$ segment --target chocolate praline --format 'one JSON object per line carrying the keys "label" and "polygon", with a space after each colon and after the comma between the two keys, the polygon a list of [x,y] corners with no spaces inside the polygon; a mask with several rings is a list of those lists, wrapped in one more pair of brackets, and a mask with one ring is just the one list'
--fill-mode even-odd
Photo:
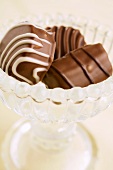
{"label": "chocolate praline", "polygon": [[46,31],[47,30],[51,32],[55,32],[56,49],[55,52],[54,60],[55,60],[62,57],[71,51],[81,47],[85,45],[86,43],[84,39],[84,37],[79,30],[72,27],[62,26],[55,26],[51,27],[46,27]]}
{"label": "chocolate praline", "polygon": [[48,70],[53,60],[54,56],[55,46],[54,33],[49,32],[46,30],[33,24],[26,22],[21,23],[16,25],[8,31],[2,40],[0,46],[0,67],[9,75],[21,81],[24,81],[30,84],[35,84],[42,80],[45,74]]}
{"label": "chocolate praline", "polygon": [[106,52],[101,44],[95,44],[93,45],[87,45],[83,47],[76,50],[74,50],[67,54],[63,57],[54,61],[51,66],[49,70],[46,74],[43,80],[43,81],[49,88],[53,88],[60,87],[65,89],[69,89],[76,86],[84,87],[89,85],[91,84],[95,84],[102,81],[106,79],[110,76],[112,75],[112,67],[110,62],[108,58],[108,56]]}

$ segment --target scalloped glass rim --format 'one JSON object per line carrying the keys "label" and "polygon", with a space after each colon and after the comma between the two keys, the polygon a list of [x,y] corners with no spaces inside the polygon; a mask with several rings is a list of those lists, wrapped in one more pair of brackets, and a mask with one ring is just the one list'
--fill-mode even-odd
{"label": "scalloped glass rim", "polygon": [[[37,102],[42,102],[46,100],[52,100],[50,101],[56,102],[56,104],[64,103],[66,100],[70,100],[74,103],[81,102],[83,102],[85,99],[90,98],[90,100],[95,100],[93,101],[100,99],[102,96],[107,95],[107,96],[111,94],[113,91],[113,86],[112,88],[113,82],[113,76],[110,77],[106,80],[102,82],[96,84],[92,84],[88,86],[83,88],[79,87],[75,87],[67,90],[65,89],[60,88],[48,89],[44,83],[40,82],[38,84],[34,85],[29,85],[29,84],[25,82],[21,82],[12,77],[7,75],[1,68],[0,71],[0,78],[2,78],[2,80],[0,82],[0,88],[5,92],[13,92],[17,97],[21,98],[25,98],[29,96],[34,100]],[[36,96],[36,92],[37,90],[37,94]],[[112,82],[112,86],[111,84]],[[106,88],[106,92],[105,90]],[[39,90],[39,94],[38,92]],[[58,95],[59,94],[61,95]],[[58,103],[59,102],[61,103]]]}
{"label": "scalloped glass rim", "polygon": [[[28,83],[22,82],[19,81],[12,77],[8,76],[5,72],[0,69],[0,78],[3,78],[0,82],[0,88],[4,91],[6,92],[13,91],[17,96],[21,98],[25,98],[28,96],[33,97],[31,98],[37,101],[37,102],[41,102],[47,99],[56,102],[63,102],[67,100],[72,100],[72,102],[80,102],[84,100],[86,98],[92,98],[93,100],[97,100],[105,94],[110,95],[113,90],[112,86],[113,84],[113,76],[110,77],[104,81],[96,84],[92,84],[88,86],[83,88],[79,87],[75,87],[67,90],[62,88],[48,89],[43,83],[39,82],[38,84],[34,85],[29,85]],[[102,25],[100,24],[96,21],[88,20],[85,18],[78,18],[71,15],[61,15],[63,14],[52,15],[44,14],[46,15],[35,16],[29,17],[31,16],[25,17],[21,17],[11,21],[6,21],[1,30],[0,38],[3,38],[4,33],[12,26],[17,23],[19,23],[17,21],[21,22],[24,21],[32,21],[32,23],[34,23],[41,26],[46,25],[56,25],[52,23],[54,22],[52,21],[56,21],[55,23],[60,26],[63,20],[63,25],[66,25],[67,22],[70,26],[77,27],[81,26],[80,24],[85,25],[84,30],[81,31],[84,35],[86,32],[85,26],[90,26],[91,29],[98,28],[103,36],[103,33],[112,40],[110,41],[113,42],[113,33],[112,29],[107,26]],[[35,94],[31,92],[39,89],[41,95],[41,91],[43,95],[43,100],[39,99],[38,95],[33,95]],[[59,91],[61,95],[55,98],[55,94],[58,94]],[[112,44],[111,44],[109,48],[112,48]],[[109,49],[105,50],[109,53]],[[44,20],[42,22],[42,16]],[[111,62],[113,59],[111,58],[110,58]],[[39,24],[36,23],[41,23]]]}

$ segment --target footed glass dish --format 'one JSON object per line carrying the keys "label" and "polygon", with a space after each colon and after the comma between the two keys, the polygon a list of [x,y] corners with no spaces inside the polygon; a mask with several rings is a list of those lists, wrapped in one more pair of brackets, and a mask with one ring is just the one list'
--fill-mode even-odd
{"label": "footed glass dish", "polygon": [[[2,149],[2,156],[6,169],[7,170],[43,170],[47,169],[62,170],[93,170],[96,156],[94,153],[93,141],[92,140],[89,133],[81,123],[84,120],[95,115],[104,110],[113,102],[113,77],[111,76],[106,80],[97,84],[87,86],[83,88],[79,87],[75,87],[71,89],[65,90],[60,88],[50,89],[47,88],[46,85],[41,82],[35,85],[30,85],[26,83],[17,80],[9,76],[0,69],[0,98],[6,106],[13,110],[18,114],[24,117],[20,120],[11,128],[6,136]],[[8,23],[4,24],[3,29],[1,31],[0,40],[6,31],[13,25],[19,22],[26,21],[26,20],[36,24],[44,27],[48,26],[59,25],[71,26],[76,28],[80,30],[85,37],[87,44],[98,43],[102,43],[104,47],[108,53],[110,61],[111,61],[113,65],[113,31],[109,27],[102,25],[95,21],[90,21],[84,18],[77,18],[70,15],[66,16],[62,15],[45,15],[41,16],[28,18],[23,17],[14,21],[8,21]]]}

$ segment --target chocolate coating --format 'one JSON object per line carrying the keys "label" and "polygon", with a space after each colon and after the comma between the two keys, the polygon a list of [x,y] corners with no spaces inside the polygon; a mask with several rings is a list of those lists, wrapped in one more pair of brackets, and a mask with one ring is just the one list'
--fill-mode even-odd
{"label": "chocolate coating", "polygon": [[92,45],[87,45],[83,47],[76,50],[74,50],[67,54],[63,57],[54,61],[51,66],[49,70],[46,74],[43,80],[45,84],[47,84],[49,88],[62,87],[60,88],[68,89],[77,86],[83,87],[100,82],[108,78],[112,73],[112,67],[107,55],[106,51],[104,49],[101,44],[96,44]]}
{"label": "chocolate coating", "polygon": [[51,32],[55,32],[55,34],[56,48],[54,60],[62,57],[71,51],[81,47],[85,45],[86,44],[83,36],[80,32],[80,31],[71,27],[59,26],[61,27],[54,26],[52,27],[48,27],[45,29]]}
{"label": "chocolate coating", "polygon": [[17,25],[10,29],[6,34],[1,42],[0,47],[0,67],[9,75],[21,81],[24,81],[29,83],[30,84],[34,84],[42,80],[45,74],[48,70],[53,60],[54,56],[55,46],[54,33],[51,33],[46,30],[42,29],[42,28],[27,22],[25,22]]}

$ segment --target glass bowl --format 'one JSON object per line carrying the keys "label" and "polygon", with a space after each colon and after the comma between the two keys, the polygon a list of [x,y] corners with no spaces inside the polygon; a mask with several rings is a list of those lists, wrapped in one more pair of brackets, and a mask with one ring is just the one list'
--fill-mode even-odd
{"label": "glass bowl", "polygon": [[[40,170],[50,169],[52,165],[54,170],[66,169],[67,170],[71,168],[71,170],[82,170],[91,169],[93,165],[95,157],[93,145],[88,130],[86,130],[80,122],[90,117],[94,116],[100,112],[106,109],[113,101],[113,77],[111,76],[106,80],[97,84],[90,85],[83,88],[79,87],[75,87],[67,90],[60,88],[51,89],[47,89],[46,85],[41,82],[35,85],[30,85],[24,82],[21,82],[9,76],[0,69],[0,97],[4,104],[8,107],[13,110],[18,114],[24,117],[24,119],[18,121],[10,130],[5,139],[2,149],[2,156],[6,166],[6,170],[31,170],[42,169]],[[87,44],[98,43],[102,43],[104,47],[108,53],[110,61],[111,61],[113,65],[113,31],[109,27],[102,25],[96,21],[88,20],[85,18],[77,18],[73,16],[69,15],[63,15],[60,14],[56,15],[46,15],[28,18],[24,17],[18,20],[14,21],[9,21],[5,23],[1,30],[0,38],[2,38],[5,32],[13,25],[19,22],[28,21],[44,27],[48,26],[59,25],[71,26],[76,28],[80,30],[85,37]],[[39,164],[46,159],[46,163]],[[40,155],[43,158],[40,161]],[[49,162],[51,159],[51,163]]]}

